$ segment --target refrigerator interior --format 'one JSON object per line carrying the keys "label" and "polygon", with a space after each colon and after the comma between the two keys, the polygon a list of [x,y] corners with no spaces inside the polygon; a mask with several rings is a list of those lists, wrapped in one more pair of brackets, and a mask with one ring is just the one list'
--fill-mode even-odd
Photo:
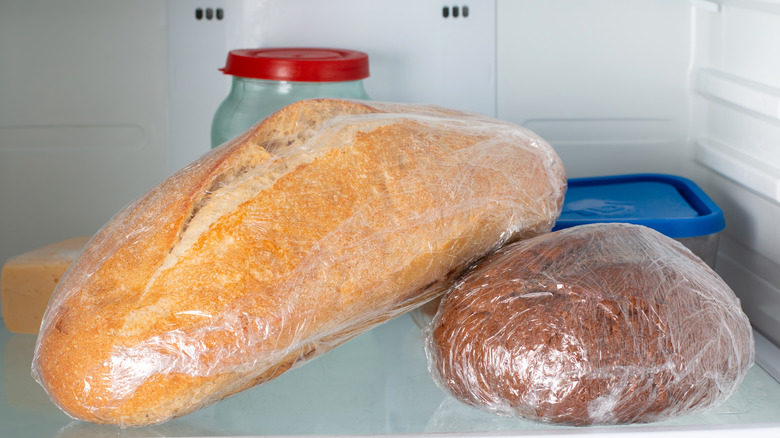
{"label": "refrigerator interior", "polygon": [[[458,3],[445,1],[277,0],[141,0],[130,2],[114,0],[0,0],[0,260],[60,240],[93,233],[124,205],[208,150],[211,117],[228,90],[230,79],[219,72],[229,49],[244,47],[312,45],[360,49],[370,54],[371,74],[365,87],[374,100],[432,103],[483,113],[523,125],[545,137],[559,153],[570,177],[646,172],[678,174],[692,179],[724,210],[727,226],[721,237],[716,270],[738,294],[760,341],[758,362],[738,396],[715,412],[666,424],[643,426],[641,431],[703,433],[750,424],[755,432],[780,429],[780,355],[780,227],[780,63],[780,2],[773,0],[478,0]],[[170,435],[479,432],[577,433],[485,416],[448,400],[428,381],[415,326],[404,316],[269,384],[252,390],[167,426],[141,433]],[[108,433],[103,428],[71,422],[51,405],[41,391],[23,395],[34,383],[24,371],[35,337],[9,334],[3,327],[0,334],[4,347],[1,417],[19,429],[40,426],[42,433],[63,436]],[[306,400],[314,389],[334,394]],[[611,435],[640,429],[608,429]],[[355,360],[378,367],[355,368]]]}

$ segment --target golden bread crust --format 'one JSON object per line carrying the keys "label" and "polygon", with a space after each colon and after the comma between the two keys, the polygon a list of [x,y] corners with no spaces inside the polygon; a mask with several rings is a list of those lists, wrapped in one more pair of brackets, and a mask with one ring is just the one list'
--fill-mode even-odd
{"label": "golden bread crust", "polygon": [[545,142],[531,133],[499,121],[439,108],[324,99],[302,102],[283,109],[233,141],[209,153],[127,207],[100,231],[60,284],[48,310],[36,350],[35,373],[54,401],[72,416],[94,422],[136,426],[162,422],[262,382],[440,294],[451,279],[479,257],[510,240],[549,231],[561,208],[566,179],[559,158]]}

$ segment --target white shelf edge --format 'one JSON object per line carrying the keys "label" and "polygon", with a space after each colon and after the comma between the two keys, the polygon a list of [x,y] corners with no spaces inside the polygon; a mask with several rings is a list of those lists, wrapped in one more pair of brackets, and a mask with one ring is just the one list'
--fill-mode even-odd
{"label": "white shelf edge", "polygon": [[696,92],[703,97],[725,103],[752,114],[756,114],[769,119],[775,123],[780,123],[780,90],[763,84],[716,70],[708,69],[703,69],[698,71],[696,83]]}
{"label": "white shelf edge", "polygon": [[780,348],[773,343],[768,339],[759,333],[754,331],[754,335],[756,350],[756,363],[774,378],[780,382]]}
{"label": "white shelf edge", "polygon": [[695,144],[694,153],[696,162],[733,181],[741,186],[774,202],[780,204],[780,170],[759,161],[740,152],[736,149],[710,139],[698,139]]}

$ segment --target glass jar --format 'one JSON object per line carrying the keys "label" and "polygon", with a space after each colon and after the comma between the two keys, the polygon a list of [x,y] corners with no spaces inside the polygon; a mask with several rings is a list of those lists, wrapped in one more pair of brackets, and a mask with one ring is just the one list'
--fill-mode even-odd
{"label": "glass jar", "polygon": [[234,50],[229,52],[225,67],[219,70],[233,77],[231,91],[216,111],[211,128],[211,148],[218,146],[243,132],[259,121],[285,106],[304,99],[323,97],[346,98],[369,100],[362,80],[369,76],[368,55],[360,51],[326,48],[266,48]]}

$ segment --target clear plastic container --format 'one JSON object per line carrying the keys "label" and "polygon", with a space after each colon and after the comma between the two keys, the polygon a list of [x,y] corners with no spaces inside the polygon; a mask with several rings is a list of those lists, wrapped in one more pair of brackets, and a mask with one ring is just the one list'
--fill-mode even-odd
{"label": "clear plastic container", "polygon": [[594,223],[609,222],[623,222],[647,226],[680,242],[711,267],[715,267],[720,232],[725,228],[724,214],[715,202],[691,180],[679,176],[660,174],[632,174],[570,179],[562,211],[553,230]]}
{"label": "clear plastic container", "polygon": [[369,96],[364,89],[363,80],[369,76],[368,54],[359,51],[329,48],[266,48],[234,50],[229,52],[223,72],[233,76],[232,86],[228,95],[218,108],[213,119],[211,131],[211,146],[216,147],[240,134],[259,121],[285,106],[304,99],[323,97],[347,98],[368,100]]}

